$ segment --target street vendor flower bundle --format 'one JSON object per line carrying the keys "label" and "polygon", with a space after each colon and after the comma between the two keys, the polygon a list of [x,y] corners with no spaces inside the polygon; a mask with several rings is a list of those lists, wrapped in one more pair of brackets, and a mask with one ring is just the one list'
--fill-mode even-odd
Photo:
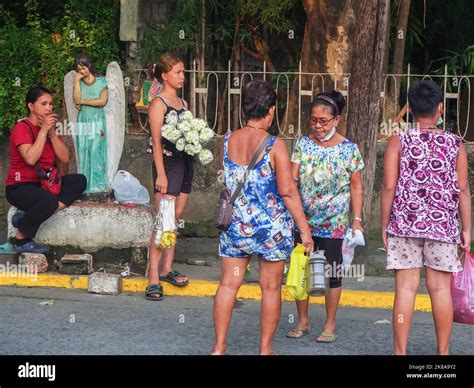
{"label": "street vendor flower bundle", "polygon": [[214,159],[211,151],[203,147],[211,140],[214,135],[214,131],[210,128],[204,120],[193,117],[191,111],[187,110],[178,115],[176,111],[169,112],[165,117],[165,123],[161,129],[163,137],[175,144],[177,151],[183,151],[192,156],[196,156],[203,165],[210,163]]}

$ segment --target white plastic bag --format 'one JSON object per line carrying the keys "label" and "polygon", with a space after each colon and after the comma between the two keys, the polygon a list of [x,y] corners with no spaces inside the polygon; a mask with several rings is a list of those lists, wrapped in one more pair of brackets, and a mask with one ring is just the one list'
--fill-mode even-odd
{"label": "white plastic bag", "polygon": [[117,200],[122,203],[147,204],[150,202],[149,194],[146,188],[140,184],[139,180],[132,175],[128,172],[123,170],[119,170],[116,174],[113,181],[111,186],[114,191],[114,195]]}
{"label": "white plastic bag", "polygon": [[156,215],[153,227],[153,229],[156,233],[155,240],[155,245],[162,249],[175,245],[176,241],[176,233],[175,210],[175,202],[171,199],[161,199],[160,201],[158,214]]}
{"label": "white plastic bag", "polygon": [[360,230],[358,229],[355,230],[354,236],[352,236],[352,230],[350,227],[347,231],[343,241],[342,248],[343,266],[345,268],[349,267],[352,263],[354,256],[354,251],[356,246],[365,246],[365,241],[364,236]]}

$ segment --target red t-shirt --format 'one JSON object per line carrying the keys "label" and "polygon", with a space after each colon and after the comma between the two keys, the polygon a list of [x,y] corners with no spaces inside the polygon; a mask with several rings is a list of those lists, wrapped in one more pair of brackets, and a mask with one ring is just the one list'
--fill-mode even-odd
{"label": "red t-shirt", "polygon": [[[23,144],[33,144],[36,139],[37,139],[40,127],[35,125],[28,120],[30,127],[24,122],[22,121],[17,122],[10,135],[10,146],[9,150],[10,160],[10,166],[6,181],[6,185],[12,185],[17,183],[32,182],[40,182],[40,179],[36,171],[36,167],[27,164],[19,152],[18,147]],[[55,158],[55,154],[51,142],[48,138],[45,144],[42,155],[38,161],[41,167],[46,168],[50,168],[54,166]],[[32,130],[34,135],[34,140],[32,136]]]}

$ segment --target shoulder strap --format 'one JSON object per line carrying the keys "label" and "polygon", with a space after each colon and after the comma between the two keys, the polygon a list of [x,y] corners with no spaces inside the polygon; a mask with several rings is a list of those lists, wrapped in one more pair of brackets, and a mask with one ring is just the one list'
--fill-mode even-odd
{"label": "shoulder strap", "polygon": [[187,109],[184,103],[184,100],[181,98],[179,98],[181,102],[184,109]]}
{"label": "shoulder strap", "polygon": [[169,106],[167,102],[162,96],[158,95],[156,97],[160,98],[166,106],[168,108]]}
{"label": "shoulder strap", "polygon": [[30,124],[27,119],[23,119],[22,121],[21,119],[21,122],[25,123],[29,129],[31,133],[33,141],[33,143],[35,142],[35,138],[34,133]]}
{"label": "shoulder strap", "polygon": [[238,196],[239,196],[242,189],[246,182],[248,173],[254,166],[257,160],[261,153],[268,143],[272,136],[271,135],[267,135],[265,139],[262,141],[257,150],[253,156],[251,161],[244,174],[243,178],[239,183],[234,193],[231,198],[230,202],[233,203]]}

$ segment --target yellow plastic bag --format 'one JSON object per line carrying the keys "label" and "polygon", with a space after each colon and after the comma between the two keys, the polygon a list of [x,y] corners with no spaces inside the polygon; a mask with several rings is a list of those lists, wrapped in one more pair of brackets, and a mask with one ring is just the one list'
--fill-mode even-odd
{"label": "yellow plastic bag", "polygon": [[308,257],[305,253],[305,248],[303,244],[298,244],[293,250],[290,257],[290,264],[287,276],[286,286],[291,296],[292,296],[297,300],[303,300],[308,298],[307,290],[308,276]]}

